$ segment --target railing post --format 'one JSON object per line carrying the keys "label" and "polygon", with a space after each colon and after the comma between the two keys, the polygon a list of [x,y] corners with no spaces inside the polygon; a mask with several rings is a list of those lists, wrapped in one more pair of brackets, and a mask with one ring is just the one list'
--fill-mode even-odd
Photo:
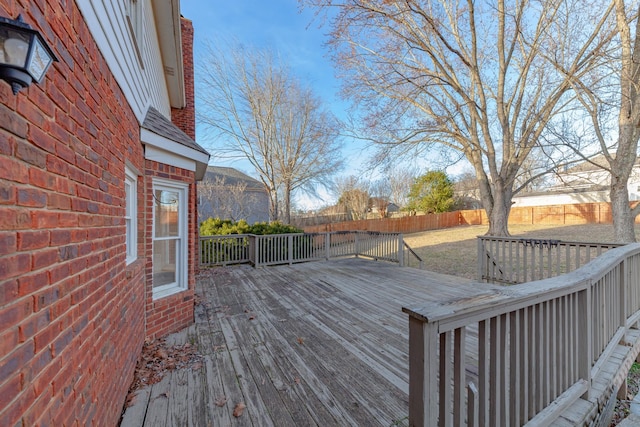
{"label": "railing post", "polygon": [[401,232],[398,236],[398,249],[397,253],[399,264],[400,267],[404,267],[404,248],[403,235]]}
{"label": "railing post", "polygon": [[436,426],[438,422],[438,401],[435,397],[439,391],[437,378],[439,363],[437,356],[437,351],[439,343],[437,328],[437,324],[431,324],[409,315],[409,425],[413,427]]}
{"label": "railing post", "polygon": [[578,377],[586,381],[589,386],[588,391],[581,397],[588,400],[591,389],[591,371],[593,359],[593,330],[591,318],[592,298],[592,281],[589,279],[588,286],[585,290],[578,292],[578,308],[577,331],[578,347],[577,351],[578,359]]}
{"label": "railing post", "polygon": [[328,261],[331,257],[331,244],[330,240],[331,238],[331,234],[330,232],[326,232],[325,235],[325,248],[326,260]]}
{"label": "railing post", "polygon": [[358,257],[360,253],[359,242],[359,233],[357,230],[355,233],[355,255],[356,259]]}
{"label": "railing post", "polygon": [[483,278],[483,264],[485,261],[484,246],[482,237],[477,237],[477,280],[482,282]]}
{"label": "railing post", "polygon": [[627,257],[621,261],[619,268],[620,268],[619,275],[619,296],[620,296],[618,313],[619,317],[619,327],[626,327],[627,315],[626,305],[627,301],[627,267],[626,269],[627,261]]}
{"label": "railing post", "polygon": [[292,265],[294,256],[293,253],[293,235],[288,233],[287,238],[287,243],[288,261],[289,265]]}

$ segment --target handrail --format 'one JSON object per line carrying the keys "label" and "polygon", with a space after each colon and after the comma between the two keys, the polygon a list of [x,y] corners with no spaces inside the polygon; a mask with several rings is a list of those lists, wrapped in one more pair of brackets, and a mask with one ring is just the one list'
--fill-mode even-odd
{"label": "handrail", "polygon": [[[414,426],[465,425],[467,420],[478,420],[477,425],[520,425],[551,421],[583,396],[598,404],[607,397],[602,394],[615,392],[615,387],[597,388],[595,379],[607,372],[602,366],[611,363],[620,363],[620,355],[612,356],[629,331],[640,320],[640,243],[610,250],[575,271],[553,278],[506,287],[478,283],[478,293],[444,305],[426,304],[420,307],[402,307],[409,316],[410,401],[409,422]],[[621,347],[629,353],[627,359],[636,357],[640,349],[639,343]],[[470,362],[472,354],[477,356],[477,366]],[[466,337],[477,332],[477,341]]]}
{"label": "handrail", "polygon": [[[411,255],[417,260],[419,265],[419,269],[424,269],[424,263],[422,258],[405,242],[403,242],[403,245],[406,251]],[[408,256],[406,260],[408,266],[410,262]]]}
{"label": "handrail", "polygon": [[298,233],[271,235],[231,235],[201,236],[199,240],[200,244],[200,267],[244,263],[250,263],[256,266],[263,266],[294,263],[351,256],[363,257],[397,263],[402,266],[404,262],[402,233],[393,233],[352,231],[351,232],[313,233]]}
{"label": "handrail", "polygon": [[579,242],[544,239],[533,239],[508,237],[478,236],[478,272],[477,276],[478,280],[493,283],[514,284],[538,280],[557,276],[577,269],[608,250],[622,245],[617,243],[595,243]]}

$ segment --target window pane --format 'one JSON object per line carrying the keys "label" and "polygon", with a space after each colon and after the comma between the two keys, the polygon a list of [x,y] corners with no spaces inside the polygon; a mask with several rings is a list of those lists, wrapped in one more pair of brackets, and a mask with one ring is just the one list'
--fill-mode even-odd
{"label": "window pane", "polygon": [[127,181],[125,181],[125,212],[125,217],[127,218],[131,217],[131,200],[132,196],[131,191],[131,184]]}
{"label": "window pane", "polygon": [[175,191],[161,190],[155,190],[154,194],[156,207],[155,212],[155,237],[166,237],[179,236],[178,221],[179,193]]}
{"label": "window pane", "polygon": [[177,282],[176,281],[176,268],[177,246],[178,240],[171,239],[172,240],[157,241],[153,242],[153,287],[161,286]]}

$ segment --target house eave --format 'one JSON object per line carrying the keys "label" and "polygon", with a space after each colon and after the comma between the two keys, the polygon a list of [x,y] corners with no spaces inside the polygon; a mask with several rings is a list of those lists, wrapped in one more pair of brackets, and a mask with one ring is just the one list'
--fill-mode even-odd
{"label": "house eave", "polygon": [[158,40],[160,48],[164,73],[168,91],[170,104],[172,108],[184,108],[186,105],[186,99],[184,83],[184,77],[182,43],[180,17],[180,0],[152,0],[153,11],[158,35]]}

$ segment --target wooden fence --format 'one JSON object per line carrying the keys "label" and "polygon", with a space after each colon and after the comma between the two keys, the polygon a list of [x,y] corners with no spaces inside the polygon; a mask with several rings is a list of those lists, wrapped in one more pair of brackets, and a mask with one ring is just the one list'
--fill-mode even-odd
{"label": "wooden fence", "polygon": [[351,256],[362,257],[398,263],[404,265],[405,246],[402,234],[373,232],[350,231],[348,232],[316,233],[304,233],[273,235],[233,235],[201,236],[199,240],[200,263],[201,267],[247,263],[251,263],[255,266],[263,266],[295,263]]}
{"label": "wooden fence", "polygon": [[533,239],[480,236],[476,239],[478,243],[478,271],[477,276],[478,280],[494,283],[514,284],[544,279],[557,276],[575,270],[610,249],[621,246],[615,243],[591,243]]}
{"label": "wooden fence", "polygon": [[[485,210],[466,210],[443,213],[392,218],[376,219],[342,222],[304,227],[304,232],[322,232],[354,230],[400,233],[408,233],[466,225],[487,225],[488,221]],[[612,219],[610,203],[594,203],[524,207],[515,207],[510,210],[509,224],[536,224],[559,225],[592,224],[610,224]],[[636,221],[640,224],[640,216]]]}
{"label": "wooden fence", "polygon": [[409,315],[409,424],[413,426],[474,426],[549,425],[561,416],[581,425],[589,417],[594,417],[624,380],[627,370],[640,351],[640,335],[636,329],[640,316],[640,244],[631,244],[608,251],[595,260],[571,273],[545,280],[498,288],[480,284],[478,297],[471,296],[446,304],[422,304],[417,307],[406,307],[402,310]]}

